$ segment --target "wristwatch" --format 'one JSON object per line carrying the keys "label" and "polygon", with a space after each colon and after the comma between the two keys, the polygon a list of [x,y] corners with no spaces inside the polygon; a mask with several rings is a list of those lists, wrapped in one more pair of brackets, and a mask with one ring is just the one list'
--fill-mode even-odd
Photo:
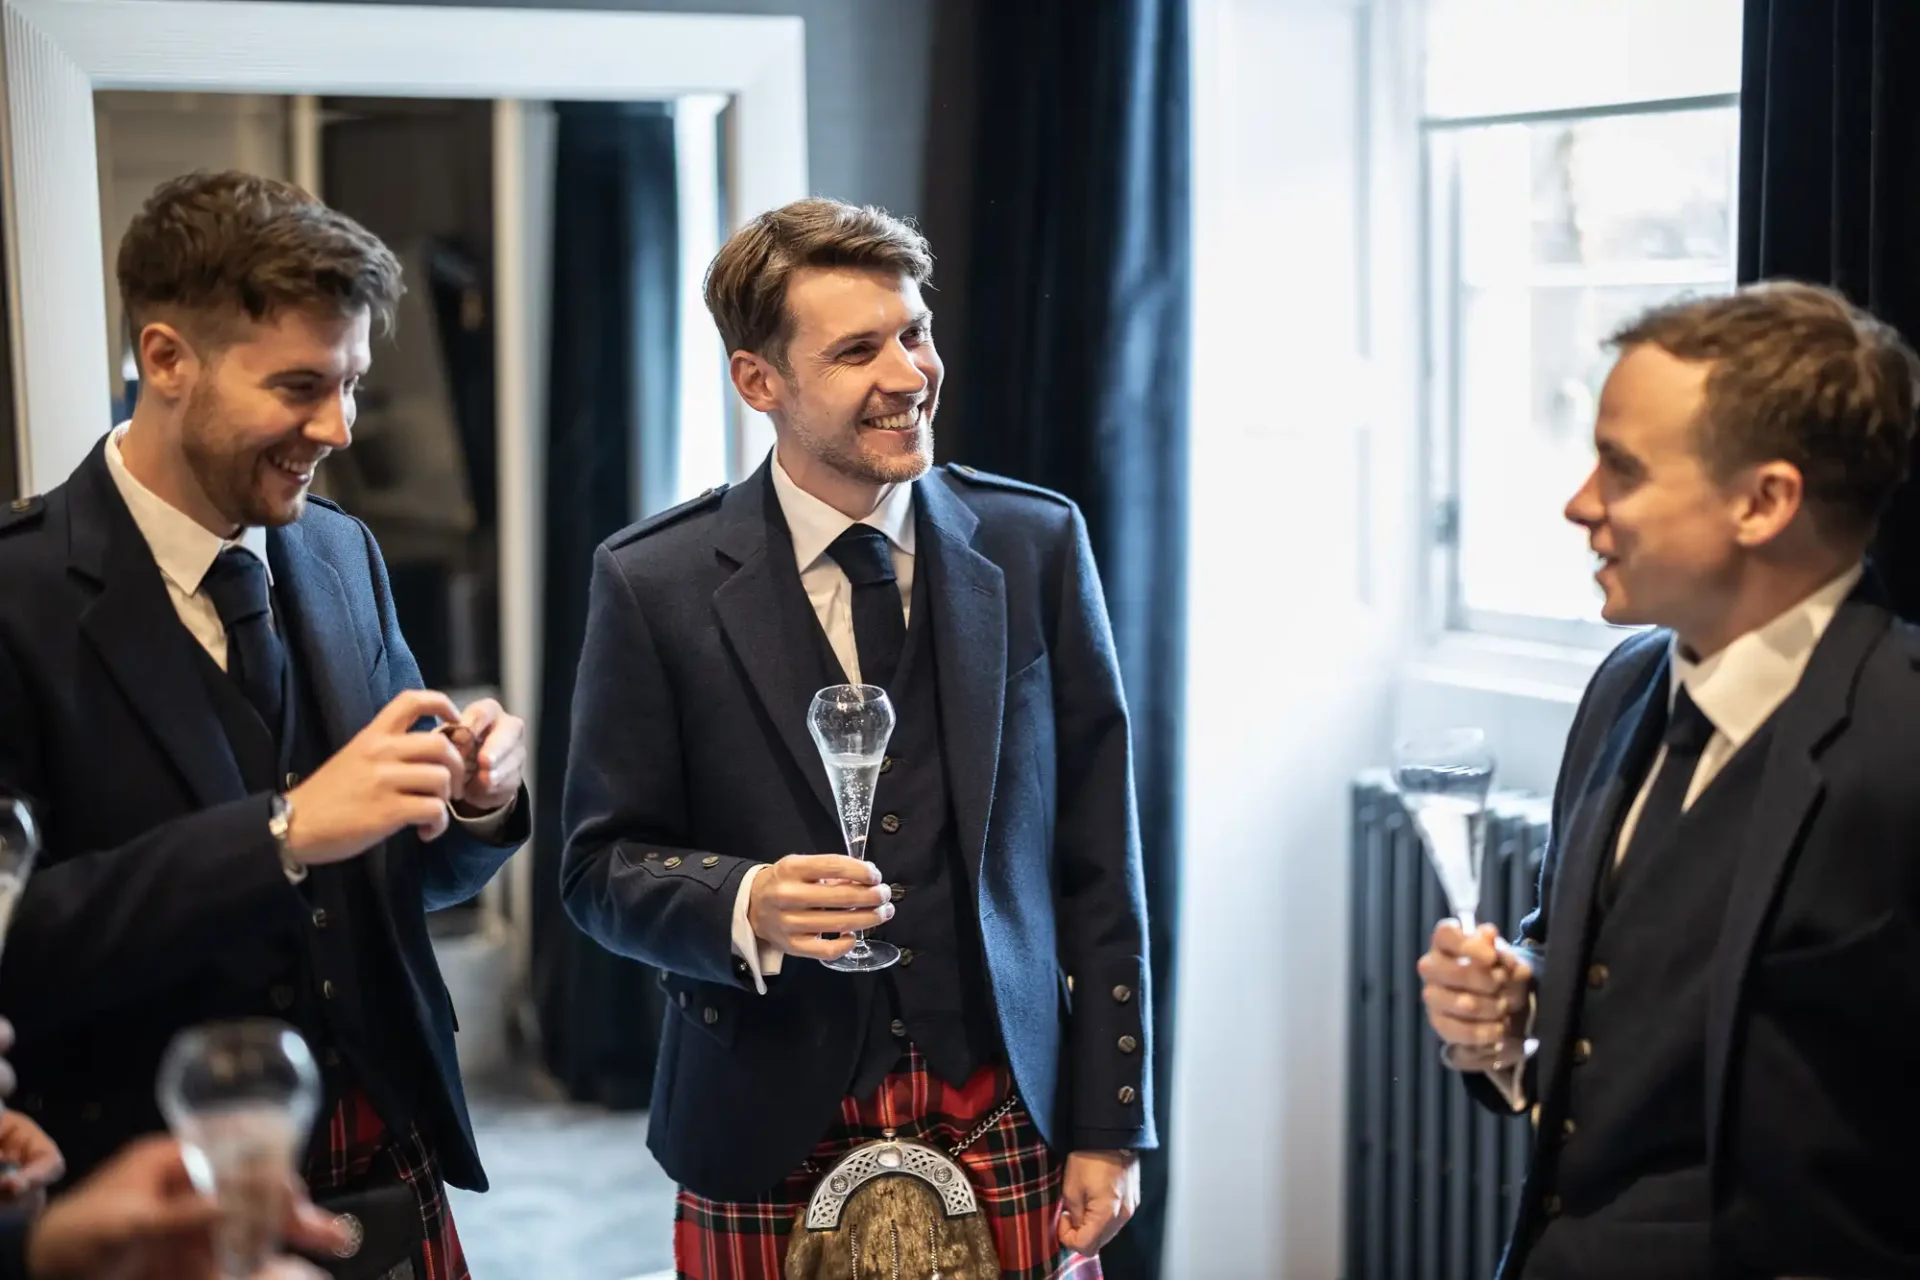
{"label": "wristwatch", "polygon": [[282,868],[290,883],[299,883],[307,877],[308,868],[293,855],[290,845],[290,831],[295,806],[285,793],[273,793],[270,798],[269,834],[274,838]]}

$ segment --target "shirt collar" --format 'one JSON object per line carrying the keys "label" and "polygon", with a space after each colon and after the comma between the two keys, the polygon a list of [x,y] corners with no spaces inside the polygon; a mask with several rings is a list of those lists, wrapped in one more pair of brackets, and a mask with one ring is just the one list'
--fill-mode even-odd
{"label": "shirt collar", "polygon": [[1743,635],[1707,659],[1695,663],[1684,654],[1676,637],[1672,650],[1670,697],[1683,685],[1708,720],[1737,747],[1747,741],[1796,687],[1817,645],[1840,606],[1863,576],[1863,566],[1856,565],[1765,625]]}
{"label": "shirt collar", "polygon": [[221,552],[236,545],[256,556],[268,569],[268,582],[273,580],[268,562],[266,529],[256,526],[245,527],[236,539],[222,539],[148,489],[126,468],[120,445],[128,424],[117,425],[106,445],[106,461],[112,478],[164,576],[187,595],[196,594],[207,571]]}
{"label": "shirt collar", "polygon": [[772,482],[794,546],[797,564],[802,572],[811,567],[833,541],[854,524],[863,523],[878,529],[902,552],[911,557],[915,551],[915,530],[913,518],[913,485],[903,482],[887,486],[874,510],[857,522],[797,485],[783,467],[776,452],[772,460]]}

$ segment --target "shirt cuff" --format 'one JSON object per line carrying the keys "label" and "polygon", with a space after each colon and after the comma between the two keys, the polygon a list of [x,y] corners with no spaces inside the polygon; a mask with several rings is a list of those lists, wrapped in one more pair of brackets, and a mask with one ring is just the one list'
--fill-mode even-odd
{"label": "shirt cuff", "polygon": [[452,818],[473,835],[483,840],[495,840],[516,808],[518,799],[517,793],[508,803],[496,809],[470,818],[461,814],[452,804],[448,806]]}
{"label": "shirt cuff", "polygon": [[732,919],[731,940],[733,953],[745,962],[757,993],[764,995],[767,991],[765,978],[779,975],[784,957],[782,953],[757,937],[751,928],[748,911],[751,890],[756,877],[768,868],[766,863],[750,867],[743,877],[736,896]]}

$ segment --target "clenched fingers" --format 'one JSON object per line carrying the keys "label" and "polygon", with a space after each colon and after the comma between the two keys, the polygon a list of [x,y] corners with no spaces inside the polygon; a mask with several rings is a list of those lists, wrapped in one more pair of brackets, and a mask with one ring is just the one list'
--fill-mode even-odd
{"label": "clenched fingers", "polygon": [[1416,965],[1417,971],[1426,984],[1449,991],[1489,996],[1497,995],[1512,983],[1513,974],[1504,962],[1483,964],[1461,957],[1430,951],[1421,957]]}
{"label": "clenched fingers", "polygon": [[768,888],[765,899],[767,905],[781,912],[835,910],[872,910],[891,902],[891,888],[887,885],[825,884],[814,882],[777,881]]}
{"label": "clenched fingers", "polygon": [[888,904],[871,911],[843,912],[809,911],[782,913],[780,923],[791,935],[812,935],[878,928],[893,918],[894,908]]}

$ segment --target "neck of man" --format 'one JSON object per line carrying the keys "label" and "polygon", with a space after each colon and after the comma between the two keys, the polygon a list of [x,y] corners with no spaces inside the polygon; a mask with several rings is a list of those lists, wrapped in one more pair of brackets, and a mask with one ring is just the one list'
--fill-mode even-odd
{"label": "neck of man", "polygon": [[177,421],[167,421],[146,399],[137,402],[131,421],[120,442],[122,461],[133,478],[155,495],[221,538],[234,538],[241,530],[219,511],[191,471],[179,442],[180,427]]}
{"label": "neck of man", "polygon": [[781,440],[776,445],[776,454],[779,464],[797,487],[855,521],[863,519],[874,511],[890,489],[891,485],[851,477],[798,447]]}
{"label": "neck of man", "polygon": [[1713,615],[1675,631],[1682,645],[1697,661],[1709,658],[1737,640],[1779,618],[1859,563],[1865,548],[1823,549],[1822,553],[1751,565],[1722,591],[1701,599]]}

